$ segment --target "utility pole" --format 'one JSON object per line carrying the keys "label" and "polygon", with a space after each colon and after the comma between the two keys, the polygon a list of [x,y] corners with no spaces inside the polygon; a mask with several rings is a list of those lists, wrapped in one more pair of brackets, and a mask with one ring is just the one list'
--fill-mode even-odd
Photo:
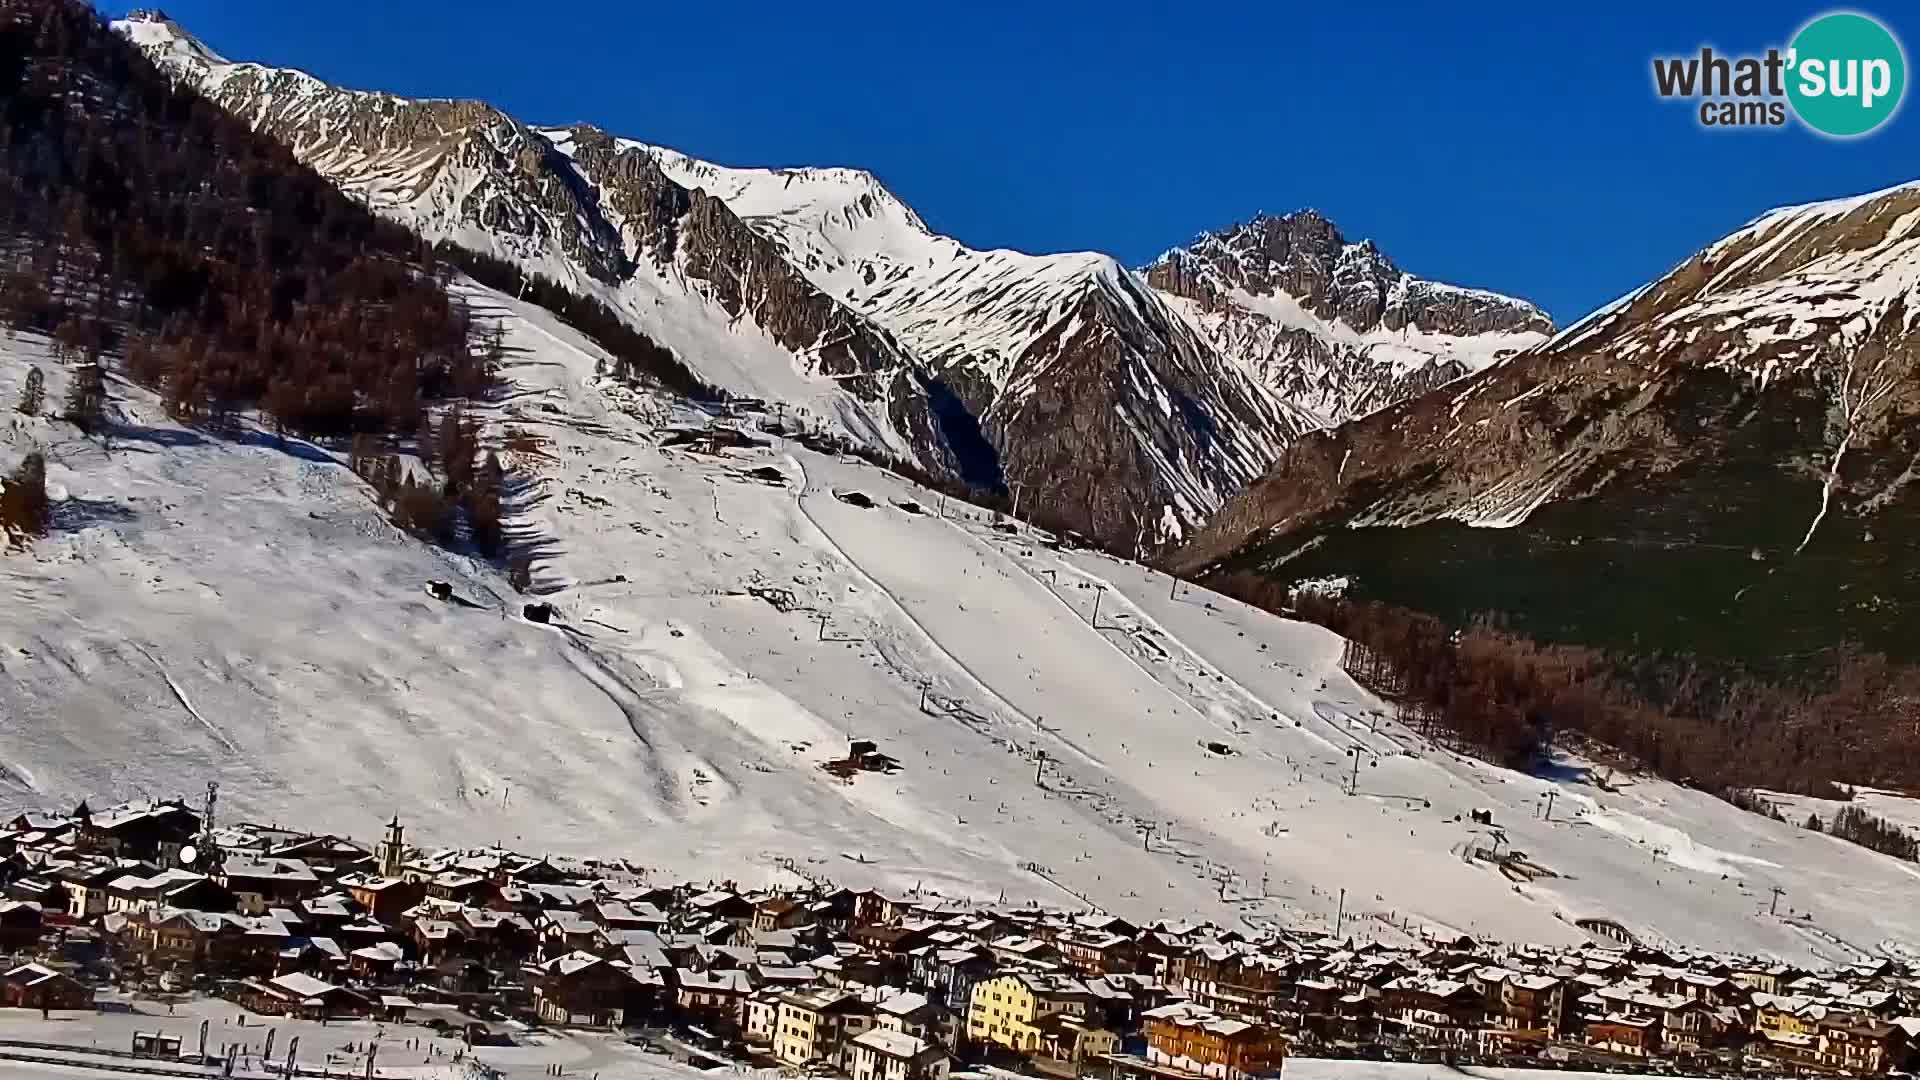
{"label": "utility pole", "polygon": [[826,629],[829,616],[825,613],[821,613],[818,618],[818,641],[826,641]]}
{"label": "utility pole", "polygon": [[1347,795],[1352,796],[1357,795],[1357,774],[1360,761],[1360,755],[1357,749],[1349,749],[1348,754],[1354,760],[1347,789]]}
{"label": "utility pole", "polygon": [[1012,506],[1012,516],[1017,526],[1020,521],[1019,512],[1019,506],[1022,493],[1027,484],[1023,481],[1011,481],[1008,486],[1014,490],[1014,498]]}
{"label": "utility pole", "polygon": [[1551,821],[1551,813],[1554,800],[1557,794],[1557,789],[1549,789],[1546,795],[1546,802],[1544,820]]}
{"label": "utility pole", "polygon": [[1040,786],[1042,781],[1042,772],[1046,758],[1045,750],[1040,749],[1036,751],[1036,767],[1034,780],[1035,786]]}
{"label": "utility pole", "polygon": [[1105,586],[1096,586],[1096,599],[1091,620],[1091,624],[1094,629],[1100,629],[1098,619],[1100,606],[1105,590]]}
{"label": "utility pole", "polygon": [[1777,909],[1778,901],[1785,891],[1776,885],[1771,888],[1772,896],[1769,911],[1770,916],[1777,916]]}
{"label": "utility pole", "polygon": [[1179,576],[1169,573],[1170,583],[1169,600],[1173,601],[1177,600],[1177,592],[1180,581]]}
{"label": "utility pole", "polygon": [[1342,887],[1339,891],[1339,896],[1334,933],[1335,940],[1339,939],[1340,933],[1344,918],[1344,902],[1346,890]]}

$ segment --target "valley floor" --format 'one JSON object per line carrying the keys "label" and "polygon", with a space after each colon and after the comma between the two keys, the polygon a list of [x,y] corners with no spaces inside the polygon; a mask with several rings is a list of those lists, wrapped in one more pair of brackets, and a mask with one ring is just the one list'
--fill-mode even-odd
{"label": "valley floor", "polygon": [[[268,435],[219,441],[167,422],[148,395],[116,382],[112,447],[52,422],[8,415],[0,466],[43,444],[60,501],[57,533],[0,564],[0,807],[70,806],[82,798],[191,795],[213,779],[230,816],[366,836],[396,813],[421,842],[630,858],[664,876],[767,881],[799,875],[956,897],[1090,903],[1129,917],[1306,922],[1393,941],[1432,927],[1548,944],[1585,939],[1575,920],[1606,918],[1651,941],[1840,962],[1920,942],[1914,867],[1649,779],[1603,789],[1575,760],[1551,777],[1524,776],[1451,754],[1414,734],[1338,669],[1339,639],[1099,554],[1058,550],[939,497],[861,463],[822,456],[780,439],[715,457],[659,445],[669,429],[709,418],[596,377],[599,350],[541,310],[468,286],[479,316],[507,328],[512,389],[488,409],[491,434],[524,486],[512,515],[556,624],[530,624],[498,569],[426,546],[394,529],[334,453]],[[64,377],[38,342],[0,345],[0,400],[12,401],[29,361],[47,368],[53,401]],[[870,739],[901,768],[842,781],[819,766]],[[1517,850],[1545,874],[1514,881],[1490,861]],[[453,583],[453,602],[427,596],[428,579]]]}

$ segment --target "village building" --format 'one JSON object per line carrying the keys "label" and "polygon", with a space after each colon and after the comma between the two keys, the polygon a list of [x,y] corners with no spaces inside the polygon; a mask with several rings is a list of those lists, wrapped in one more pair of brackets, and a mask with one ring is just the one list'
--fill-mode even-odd
{"label": "village building", "polygon": [[1900,1061],[1900,1050],[1906,1042],[1905,1032],[1898,1025],[1862,1016],[1835,1014],[1822,1019],[1817,1026],[1819,1041],[1817,1061],[1826,1067],[1856,1074],[1875,1074],[1887,1072]]}
{"label": "village building", "polygon": [[803,1067],[821,1063],[833,1068],[843,1068],[847,1058],[847,1044],[874,1026],[873,1014],[857,993],[844,990],[817,990],[783,995],[780,999],[780,1009],[773,1043],[774,1057],[784,1064]]}
{"label": "village building", "polygon": [[1044,1034],[1037,1022],[1056,1013],[1068,1013],[1082,1017],[1086,1016],[1090,995],[1083,983],[1063,976],[1018,972],[983,980],[974,987],[967,1020],[967,1037],[970,1042],[994,1044],[1018,1053],[1032,1054],[1041,1051]]}
{"label": "village building", "polygon": [[182,869],[169,869],[150,876],[127,874],[109,881],[104,889],[107,913],[137,913],[163,908],[180,908],[213,911],[233,910],[237,902],[233,894],[204,875]]}
{"label": "village building", "polygon": [[262,981],[246,979],[235,993],[239,1003],[251,1011],[267,1015],[283,1015],[317,1020],[368,1015],[374,1010],[368,999],[351,990],[303,973],[290,973]]}
{"label": "village building", "polygon": [[132,861],[103,860],[89,863],[72,865],[59,870],[58,876],[66,886],[67,914],[75,920],[87,922],[109,911],[111,882],[130,876],[143,876],[158,873],[158,868],[150,864]]}
{"label": "village building", "polygon": [[0,948],[19,950],[29,948],[39,941],[44,931],[45,923],[44,908],[37,902],[14,900],[0,900]]}
{"label": "village building", "polygon": [[642,997],[645,989],[626,968],[587,953],[573,953],[550,960],[537,968],[531,986],[540,1020],[550,1024],[616,1028],[623,1023],[628,1010]]}
{"label": "village building", "polygon": [[1661,1035],[1658,1018],[1621,1013],[1613,1013],[1586,1025],[1584,1035],[1586,1045],[1609,1053],[1636,1058],[1644,1058],[1658,1051]]}
{"label": "village building", "polygon": [[398,877],[367,874],[349,874],[338,878],[338,884],[346,889],[351,899],[375,919],[384,921],[394,919],[420,903],[427,893],[422,883]]}
{"label": "village building", "polygon": [[852,1080],[945,1080],[949,1070],[949,1056],[944,1049],[921,1038],[898,1031],[878,1028],[861,1033],[850,1041],[849,1070]]}
{"label": "village building", "polygon": [[236,910],[248,915],[263,915],[272,907],[294,903],[323,891],[318,876],[303,862],[296,859],[251,858],[232,854],[220,867],[215,879],[234,895]]}
{"label": "village building", "polygon": [[178,866],[182,849],[192,843],[200,829],[200,817],[180,802],[142,802],[123,805],[92,813],[83,802],[75,814],[76,824],[75,847],[86,852],[116,858],[149,861],[158,866]]}
{"label": "village building", "polygon": [[25,963],[0,974],[0,1007],[43,1010],[86,1010],[94,1007],[95,991],[66,974],[39,963]]}
{"label": "village building", "polygon": [[755,907],[752,923],[752,929],[762,931],[785,930],[809,924],[813,921],[812,914],[804,904],[797,900],[786,896],[774,896],[761,901]]}
{"label": "village building", "polygon": [[1484,1012],[1480,996],[1464,983],[1444,978],[1404,976],[1392,980],[1382,987],[1376,1009],[1385,1027],[1394,1028],[1403,1039],[1437,1045],[1463,1045],[1480,1026]]}
{"label": "village building", "polygon": [[744,1005],[754,988],[753,980],[745,970],[710,970],[678,969],[674,972],[675,1002],[678,1009],[700,1023],[728,1028],[742,1023]]}
{"label": "village building", "polygon": [[984,948],[976,944],[945,946],[930,943],[911,951],[908,956],[909,976],[915,984],[926,988],[947,1009],[963,1013],[969,1009],[974,987],[994,972],[996,964]]}
{"label": "village building", "polygon": [[1063,1011],[1049,1014],[1034,1021],[1032,1025],[1039,1033],[1039,1045],[1035,1056],[1071,1064],[1078,1067],[1091,1065],[1116,1052],[1120,1045],[1120,1034],[1093,1017]]}
{"label": "village building", "polygon": [[1273,1029],[1257,1023],[1222,1016],[1209,1009],[1189,1003],[1173,1003],[1145,1013],[1148,1062],[1163,1069],[1220,1080],[1248,1080],[1279,1075],[1289,1048],[1285,1036]]}
{"label": "village building", "polygon": [[125,930],[144,966],[151,970],[220,973],[236,970],[247,957],[248,943],[243,929],[227,914],[181,909],[157,909],[128,918]]}

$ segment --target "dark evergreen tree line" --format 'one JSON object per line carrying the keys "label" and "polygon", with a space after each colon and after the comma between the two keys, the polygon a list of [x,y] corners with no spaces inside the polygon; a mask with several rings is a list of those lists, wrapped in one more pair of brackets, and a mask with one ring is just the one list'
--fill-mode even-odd
{"label": "dark evergreen tree line", "polygon": [[397,526],[445,547],[457,543],[462,535],[482,555],[494,559],[506,554],[507,540],[502,519],[502,504],[505,470],[495,453],[482,447],[480,426],[456,406],[443,412],[431,438],[421,448],[431,454],[432,475],[416,476],[380,439],[365,435],[355,438],[349,464],[371,486]]}
{"label": "dark evergreen tree line", "polygon": [[1518,768],[1532,767],[1556,739],[1579,738],[1608,748],[1649,772],[1742,802],[1737,792],[1767,789],[1844,798],[1834,785],[1852,783],[1920,792],[1920,668],[1897,666],[1882,656],[1839,647],[1825,676],[1804,686],[1770,682],[1736,672],[1709,671],[1685,658],[1612,656],[1581,647],[1543,645],[1506,630],[1490,617],[1458,629],[1425,614],[1386,605],[1289,590],[1286,585],[1255,575],[1235,575],[1210,584],[1245,603],[1319,623],[1358,643],[1348,662],[1356,677],[1441,728],[1459,745],[1490,761]]}
{"label": "dark evergreen tree line", "polygon": [[22,544],[33,537],[44,535],[50,526],[51,506],[46,487],[46,465],[44,456],[38,451],[27,455],[7,476],[0,480],[0,546],[10,543]]}
{"label": "dark evergreen tree line", "polygon": [[[399,226],[380,221],[295,160],[290,152],[187,89],[177,88],[85,5],[69,0],[8,0],[0,6],[0,253],[0,315],[12,328],[52,334],[63,357],[85,362],[124,352],[129,376],[158,389],[170,411],[185,421],[218,426],[257,406],[281,429],[320,437],[368,430],[415,436],[431,400],[484,394],[495,381],[494,361],[473,342],[469,317],[447,294],[432,252]],[[79,403],[83,417],[92,417],[90,390]]]}
{"label": "dark evergreen tree line", "polygon": [[604,348],[615,361],[610,373],[621,380],[647,380],[683,396],[697,400],[718,402],[727,400],[730,395],[701,378],[670,349],[647,337],[598,300],[577,295],[547,277],[527,272],[507,262],[444,242],[436,250],[436,255],[483,285],[550,310]]}
{"label": "dark evergreen tree line", "polygon": [[1830,834],[1882,853],[1909,861],[1920,861],[1920,841],[1903,829],[1874,816],[1856,807],[1848,806],[1840,810],[1827,830]]}

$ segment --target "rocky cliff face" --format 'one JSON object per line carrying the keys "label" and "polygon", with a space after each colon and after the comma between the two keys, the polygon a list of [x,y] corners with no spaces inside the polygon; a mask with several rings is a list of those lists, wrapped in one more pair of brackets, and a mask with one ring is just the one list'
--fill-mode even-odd
{"label": "rocky cliff face", "polygon": [[1293,443],[1268,474],[1227,506],[1180,556],[1184,567],[1212,572],[1251,570],[1290,579],[1346,576],[1355,592],[1460,617],[1499,609],[1539,635],[1624,648],[1683,648],[1757,662],[1853,640],[1912,656],[1920,605],[1920,253],[1920,185],[1773,212],[1697,254],[1662,278],[1530,352],[1429,395]]}
{"label": "rocky cliff face", "polygon": [[1178,301],[1215,347],[1241,363],[1284,396],[1311,409],[1330,424],[1348,420],[1445,383],[1544,341],[1553,329],[1548,316],[1529,303],[1502,295],[1420,279],[1399,269],[1371,241],[1349,242],[1332,222],[1311,209],[1280,216],[1263,215],[1245,224],[1201,236],[1189,245],[1169,251],[1145,270],[1152,286]]}

